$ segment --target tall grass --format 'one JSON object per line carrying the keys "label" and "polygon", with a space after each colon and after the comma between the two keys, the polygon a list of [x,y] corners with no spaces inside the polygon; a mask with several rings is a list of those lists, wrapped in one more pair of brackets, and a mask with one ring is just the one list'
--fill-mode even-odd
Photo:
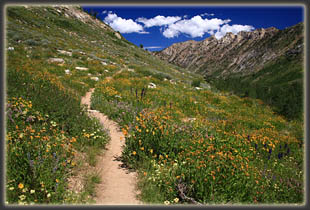
{"label": "tall grass", "polygon": [[[208,90],[196,90],[190,87],[184,88],[182,84],[173,85],[168,81],[161,81],[152,77],[136,77],[125,72],[112,79],[98,84],[92,99],[92,106],[105,113],[111,118],[117,120],[122,126],[122,130],[126,138],[126,145],[123,152],[123,159],[129,167],[137,169],[140,175],[141,198],[146,202],[171,204],[190,203],[180,195],[181,190],[189,197],[200,203],[211,204],[239,203],[244,204],[271,204],[302,203],[304,199],[303,170],[303,149],[302,124],[287,121],[282,117],[273,113],[270,107],[264,105],[262,101],[248,98],[241,98],[221,92],[216,93]],[[154,89],[146,89],[146,94],[141,97],[142,88],[146,87],[151,81],[158,86]],[[291,128],[298,125],[299,135]]]}
{"label": "tall grass", "polygon": [[[87,152],[90,164],[95,166],[94,156],[98,148],[103,148],[108,138],[97,121],[89,118],[80,104],[80,98],[92,87],[96,88],[92,98],[92,108],[99,110],[120,124],[126,137],[124,151],[122,156],[127,165],[136,169],[139,174],[142,200],[149,203],[175,204],[188,202],[180,192],[200,203],[248,203],[252,204],[281,203],[302,203],[304,199],[303,171],[303,131],[302,122],[296,120],[291,122],[276,114],[260,100],[242,98],[212,89],[197,90],[190,86],[201,77],[159,60],[124,40],[112,41],[116,38],[112,31],[104,29],[93,23],[76,22],[50,7],[35,7],[28,9],[21,7],[10,7],[8,10],[7,43],[15,49],[7,52],[6,74],[7,78],[6,119],[7,125],[6,132],[6,199],[8,203],[77,203],[80,197],[68,192],[66,179],[76,166],[75,157],[78,152]],[[84,178],[89,185],[82,197],[88,194],[94,195],[93,186],[100,181],[94,173]],[[64,65],[51,64],[46,61],[52,57],[57,57],[65,59]],[[57,49],[67,50],[73,52],[73,57],[58,54]],[[75,66],[88,67],[88,71],[76,71]],[[98,76],[99,82],[92,81],[87,74]],[[65,75],[64,69],[70,69],[72,75]],[[156,88],[147,88],[151,82],[156,84]],[[95,153],[90,152],[92,148],[96,148]],[[201,82],[200,87],[208,86]],[[107,62],[104,66],[101,61]]]}
{"label": "tall grass", "polygon": [[64,203],[67,192],[67,180],[70,170],[75,166],[74,157],[75,153],[87,151],[88,146],[94,147],[103,148],[108,139],[106,134],[98,122],[88,117],[87,114],[80,105],[79,98],[62,88],[61,84],[54,80],[37,74],[32,74],[26,71],[8,68],[7,75],[7,97],[6,112],[7,116],[6,157],[7,172],[6,176],[7,186],[6,190],[7,202],[12,203]]}

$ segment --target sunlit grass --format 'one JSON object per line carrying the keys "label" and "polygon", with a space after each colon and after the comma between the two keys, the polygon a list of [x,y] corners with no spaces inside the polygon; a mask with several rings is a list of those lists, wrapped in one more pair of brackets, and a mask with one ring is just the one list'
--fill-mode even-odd
{"label": "sunlit grass", "polygon": [[[135,76],[124,73],[113,79],[98,84],[92,99],[92,106],[97,109],[107,114],[123,126],[122,130],[126,138],[126,146],[123,152],[123,158],[130,166],[138,169],[141,175],[142,197],[147,202],[160,202],[169,201],[172,205],[174,199],[179,196],[176,183],[184,183],[187,187],[187,195],[202,203],[214,203],[218,204],[231,203],[301,203],[303,199],[303,139],[291,129],[293,122],[288,122],[282,117],[274,114],[271,109],[259,100],[247,98],[240,98],[233,95],[227,95],[223,92],[216,93],[208,90],[196,90],[190,87],[184,88],[182,84],[176,85],[148,77],[143,77],[138,81]],[[146,88],[151,81],[157,85],[156,89]],[[162,196],[152,196],[155,190]],[[147,93],[141,97],[142,89]],[[303,125],[299,123],[300,131]]]}
{"label": "sunlit grass", "polygon": [[[123,40],[116,41],[112,32],[98,29],[98,26],[69,21],[73,27],[66,27],[66,17],[56,23],[51,20],[59,18],[52,8],[46,7],[47,12],[38,6],[30,10],[20,7],[12,9],[8,14],[8,46],[13,46],[15,50],[7,51],[6,71],[7,81],[6,116],[6,159],[7,163],[6,186],[6,202],[11,203],[75,203],[88,202],[90,195],[94,196],[94,185],[99,182],[97,175],[88,174],[84,177],[88,186],[81,196],[68,190],[66,179],[69,175],[69,171],[79,163],[74,162],[75,152],[86,152],[89,165],[96,165],[96,154],[106,143],[108,138],[97,121],[89,118],[80,104],[81,97],[91,88],[95,87],[91,108],[99,110],[120,124],[123,132],[126,137],[123,158],[126,164],[137,169],[139,176],[142,200],[148,203],[182,204],[186,203],[179,195],[176,185],[183,184],[186,188],[186,195],[204,204],[243,203],[257,204],[266,203],[302,203],[304,188],[303,181],[303,123],[298,121],[288,121],[275,113],[260,100],[239,97],[210,88],[204,88],[198,91],[195,87],[202,77],[159,60],[145,51]],[[63,58],[66,62],[61,65],[47,63],[47,59],[53,57]],[[72,56],[58,54],[57,49],[72,51]],[[86,71],[75,70],[77,66],[90,68]],[[90,79],[91,75],[99,78],[98,82]],[[202,80],[199,87],[209,87]],[[150,83],[154,83],[157,88],[149,88]],[[71,74],[65,74],[66,69],[70,70]]]}

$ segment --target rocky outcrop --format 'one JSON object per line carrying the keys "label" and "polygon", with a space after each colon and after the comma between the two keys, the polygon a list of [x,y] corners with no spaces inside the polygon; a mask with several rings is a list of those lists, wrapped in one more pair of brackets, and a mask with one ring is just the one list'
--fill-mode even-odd
{"label": "rocky outcrop", "polygon": [[[251,32],[239,32],[238,34],[228,33],[225,36],[218,40],[213,36],[209,37],[204,40],[198,42],[192,40],[174,44],[167,48],[158,52],[154,52],[155,55],[162,59],[206,76],[210,75],[224,78],[234,73],[238,73],[245,75],[259,71],[267,63],[286,53],[295,53],[302,52],[300,43],[303,38],[302,31],[303,26],[301,23],[284,30],[279,30],[273,27],[263,29],[258,29]],[[299,42],[299,46],[295,45]]]}
{"label": "rocky outcrop", "polygon": [[54,7],[59,14],[63,14],[62,13],[68,18],[77,19],[82,22],[85,23],[98,26],[103,29],[111,31],[113,31],[110,26],[109,26],[103,22],[95,18],[94,18],[82,10],[80,6],[66,5],[61,5],[57,6],[54,6]]}
{"label": "rocky outcrop", "polygon": [[48,63],[65,63],[64,59],[62,58],[49,58],[48,61]]}

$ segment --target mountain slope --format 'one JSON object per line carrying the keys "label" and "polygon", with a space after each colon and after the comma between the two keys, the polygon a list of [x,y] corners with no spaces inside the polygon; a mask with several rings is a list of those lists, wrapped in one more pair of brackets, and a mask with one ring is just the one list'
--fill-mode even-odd
{"label": "mountain slope", "polygon": [[[285,115],[290,118],[302,117],[302,101],[303,95],[302,91],[303,81],[303,24],[301,23],[283,30],[279,30],[274,28],[260,29],[250,32],[240,32],[236,35],[228,32],[223,38],[216,40],[213,36],[199,42],[191,41],[175,44],[161,51],[155,53],[158,57],[172,63],[179,65],[197,73],[204,75],[206,80],[212,83],[218,88],[223,89],[247,96],[251,91],[251,96],[257,97],[276,107],[277,112]],[[284,91],[291,90],[296,93],[296,97],[292,97],[287,106],[293,105],[298,100],[298,105],[293,107],[293,111],[284,110],[285,108],[282,101],[275,99],[275,94],[279,89],[283,89]]]}
{"label": "mountain slope", "polygon": [[230,32],[220,39],[218,40],[213,36],[199,42],[191,40],[189,41],[174,44],[164,50],[154,53],[159,57],[170,62],[207,76],[211,75],[224,78],[234,73],[242,73],[242,75],[250,74],[259,70],[268,62],[274,60],[283,55],[290,52],[301,53],[303,48],[303,24],[299,24],[284,30],[279,30],[273,27],[265,29],[260,29],[250,32],[240,32],[236,35]]}
{"label": "mountain slope", "polygon": [[[96,162],[96,157],[108,140],[106,133],[98,123],[88,117],[85,109],[80,106],[81,97],[91,88],[95,89],[91,98],[91,109],[100,111],[119,124],[125,138],[119,139],[125,143],[121,158],[124,167],[136,170],[139,175],[140,197],[144,203],[158,204],[186,204],[194,200],[202,204],[253,203],[261,203],[302,204],[304,200],[304,177],[303,160],[304,154],[303,123],[299,121],[288,121],[274,112],[260,100],[246,97],[242,98],[216,89],[204,82],[198,83],[204,77],[156,58],[150,53],[132,44],[105,24],[87,14],[78,7],[60,6],[52,7],[48,6],[20,7],[7,7],[7,20],[6,35],[7,39],[6,58],[7,93],[6,104],[6,162],[6,199],[9,204],[50,203],[56,204],[87,203],[89,197],[95,196],[94,186],[99,180],[91,166]],[[72,175],[85,171],[87,175],[81,180],[83,188],[76,193],[71,191],[70,185],[80,189],[80,184],[68,183]],[[88,163],[87,167],[75,159],[85,154]]]}
{"label": "mountain slope", "polygon": [[[107,142],[109,138],[98,122],[88,117],[86,111],[80,105],[81,98],[90,88],[95,87],[96,83],[123,71],[134,75],[152,77],[163,80],[168,78],[172,82],[178,82],[182,81],[186,84],[190,84],[192,80],[201,77],[190,73],[154,58],[147,52],[129,42],[107,25],[84,12],[79,6],[9,6],[6,10],[6,102],[7,128],[6,145],[7,177],[6,199],[9,204],[42,203],[63,203],[90,202],[89,197],[93,196],[94,189],[88,189],[95,184],[91,182],[96,179],[95,173],[89,167],[96,162],[94,158]],[[73,172],[86,171],[87,180],[80,180],[81,184],[69,183]],[[76,164],[85,160],[78,159],[85,156],[86,166],[82,168]],[[73,190],[79,194],[72,195],[69,190]]]}

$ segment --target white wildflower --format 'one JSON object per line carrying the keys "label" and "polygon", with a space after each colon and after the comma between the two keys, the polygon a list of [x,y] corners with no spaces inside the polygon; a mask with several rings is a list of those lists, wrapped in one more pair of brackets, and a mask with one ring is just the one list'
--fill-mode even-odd
{"label": "white wildflower", "polygon": [[25,200],[26,198],[26,196],[24,195],[20,195],[19,198],[21,201]]}
{"label": "white wildflower", "polygon": [[165,201],[164,202],[165,205],[169,205],[170,203],[171,202],[167,200]]}

